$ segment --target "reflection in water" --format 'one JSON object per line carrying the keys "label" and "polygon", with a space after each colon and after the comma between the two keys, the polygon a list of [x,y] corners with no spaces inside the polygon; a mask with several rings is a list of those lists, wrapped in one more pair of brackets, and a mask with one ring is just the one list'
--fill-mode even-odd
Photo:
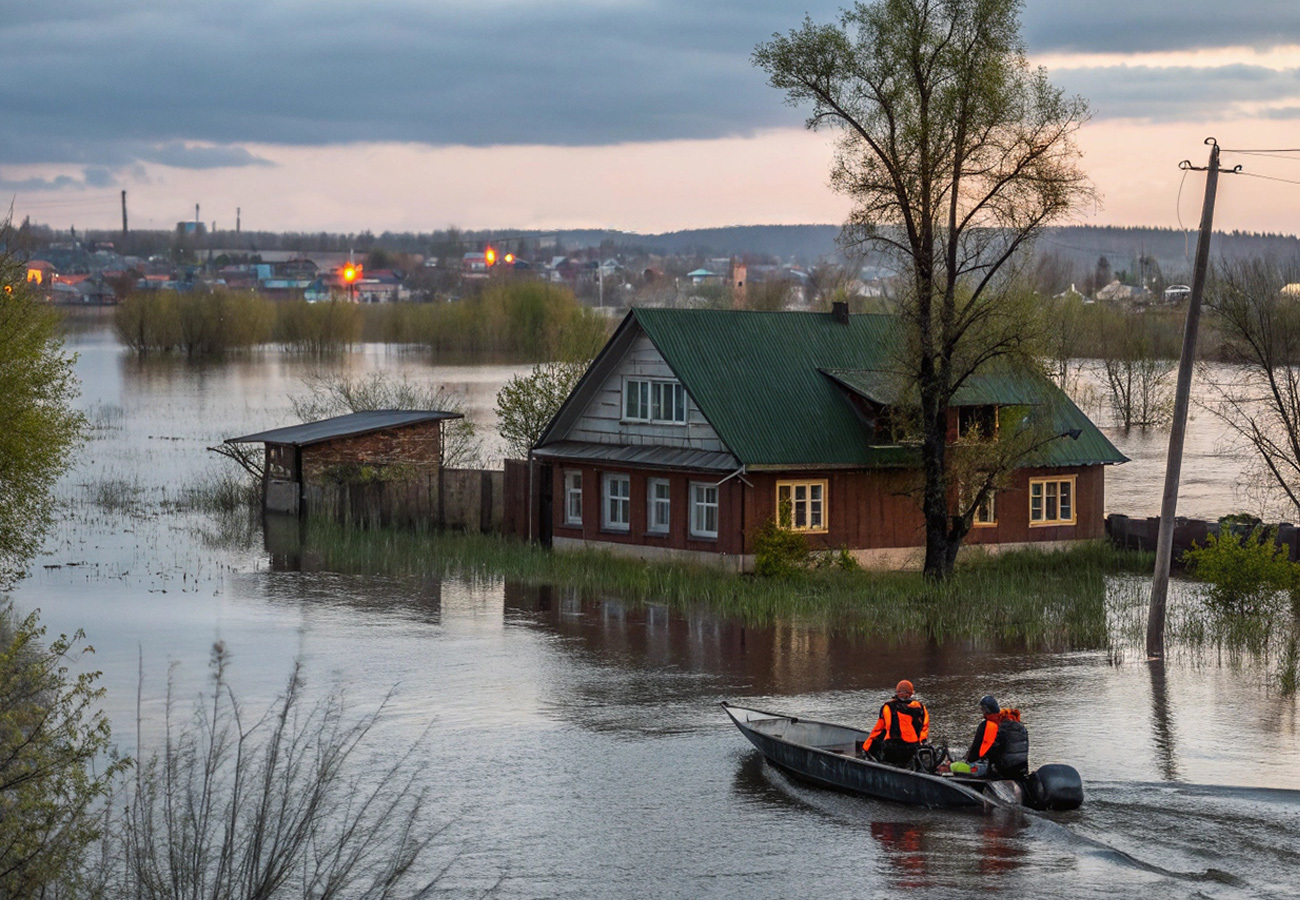
{"label": "reflection in water", "polygon": [[[767,763],[758,751],[745,751],[736,765],[732,791],[743,800],[787,813],[814,811],[827,820],[870,835],[879,849],[876,868],[893,888],[926,892],[970,884],[972,878],[1009,874],[1025,865],[1030,857],[1031,819],[1020,811],[1000,809],[974,811],[934,810],[910,808],[829,790],[804,783]],[[863,857],[861,864],[867,866],[872,857]]]}
{"label": "reflection in water", "polygon": [[1174,730],[1171,721],[1165,663],[1163,659],[1154,659],[1147,662],[1151,682],[1153,735],[1154,746],[1162,777],[1168,781],[1178,780],[1178,771]]}
{"label": "reflection in water", "polygon": [[869,833],[885,848],[887,857],[898,870],[897,887],[916,888],[926,885],[926,849],[924,844],[925,830],[920,824],[913,822],[882,822],[872,821]]}
{"label": "reflection in water", "polygon": [[[1003,680],[1051,654],[1023,654],[1017,644],[1002,646],[996,642],[955,641],[938,643],[926,638],[887,641],[831,630],[822,626],[782,620],[767,625],[753,625],[699,608],[683,611],[657,604],[584,596],[579,591],[505,581],[506,615],[521,624],[544,627],[565,637],[572,652],[585,654],[594,659],[647,671],[678,670],[716,676],[735,697],[781,696],[829,691],[866,692],[860,716],[874,718],[879,699],[886,698],[897,681],[908,674],[925,673],[921,690],[938,691],[938,683],[959,677],[972,679],[962,689],[961,712],[966,714],[984,684]],[[644,697],[647,703],[660,702],[662,697]]]}

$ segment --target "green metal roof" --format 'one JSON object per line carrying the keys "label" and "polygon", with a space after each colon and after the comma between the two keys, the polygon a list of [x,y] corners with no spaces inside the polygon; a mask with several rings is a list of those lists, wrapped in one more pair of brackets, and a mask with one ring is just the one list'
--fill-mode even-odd
{"label": "green metal roof", "polygon": [[[900,371],[893,355],[903,336],[898,318],[881,315],[853,315],[844,325],[827,313],[637,308],[630,314],[649,336],[728,448],[746,465],[756,467],[874,467],[915,465],[915,451],[905,447],[868,445],[866,428],[843,392],[846,388],[880,402],[899,397],[900,379],[888,373]],[[1063,393],[1040,375],[1003,368],[974,380],[953,404],[1049,405],[1061,431],[1078,428],[1080,438],[1054,440],[1029,464],[1059,466],[1117,463],[1127,461]]]}
{"label": "green metal roof", "polygon": [[[1008,365],[991,363],[989,367],[995,371],[977,373],[964,380],[952,399],[950,406],[1027,405],[1044,402],[1040,391],[1026,380],[1024,375],[1013,372]],[[900,370],[823,368],[822,372],[850,390],[879,405],[896,406],[902,403],[917,404],[919,400],[914,383]]]}

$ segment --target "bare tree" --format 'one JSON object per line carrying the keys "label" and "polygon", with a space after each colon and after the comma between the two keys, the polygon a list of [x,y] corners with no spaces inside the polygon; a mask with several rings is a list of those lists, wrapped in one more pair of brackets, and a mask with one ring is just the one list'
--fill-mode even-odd
{"label": "bare tree", "polygon": [[[291,399],[291,406],[295,415],[304,422],[355,412],[380,409],[437,410],[464,414],[465,408],[462,398],[440,387],[376,372],[366,377],[351,377],[341,373],[314,373],[303,378],[308,393]],[[460,419],[444,421],[442,429],[442,465],[451,468],[469,468],[481,466],[483,458],[482,443],[475,424],[467,415]]]}
{"label": "bare tree", "polygon": [[879,0],[844,11],[838,24],[819,25],[812,22],[757,47],[753,58],[792,105],[810,105],[809,128],[831,127],[841,132],[831,183],[855,202],[843,240],[887,253],[910,283],[900,311],[907,326],[906,355],[900,362],[918,388],[927,576],[947,578],[970,525],[969,518],[952,515],[947,435],[950,401],[966,380],[1000,358],[1027,355],[1025,310],[1009,299],[1009,267],[1043,229],[1093,196],[1079,162],[1074,136],[1086,115],[1086,103],[1051,86],[1044,70],[1029,67],[1019,32],[1019,0]]}
{"label": "bare tree", "polygon": [[1300,259],[1283,263],[1263,258],[1219,265],[1207,297],[1209,311],[1223,340],[1225,360],[1233,365],[1222,380],[1212,382],[1213,399],[1205,405],[1253,452],[1263,482],[1285,497],[1293,511],[1300,512],[1300,287]]}
{"label": "bare tree", "polygon": [[1175,360],[1160,355],[1155,330],[1160,325],[1146,315],[1105,310],[1101,315],[1102,331],[1104,336],[1101,362],[1115,423],[1123,428],[1159,426],[1171,419],[1173,404],[1171,377],[1175,368]]}

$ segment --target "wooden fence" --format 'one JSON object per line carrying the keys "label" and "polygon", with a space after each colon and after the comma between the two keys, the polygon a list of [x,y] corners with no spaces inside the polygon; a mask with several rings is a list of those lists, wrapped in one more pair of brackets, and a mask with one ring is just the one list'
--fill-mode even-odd
{"label": "wooden fence", "polygon": [[502,470],[456,469],[441,468],[435,473],[397,480],[385,481],[335,483],[309,483],[303,486],[304,512],[309,515],[317,515],[342,523],[370,526],[427,526],[477,532],[500,532],[505,513],[504,474]]}
{"label": "wooden fence", "polygon": [[[1112,514],[1106,517],[1106,533],[1111,542],[1120,547],[1155,552],[1160,520],[1158,516],[1143,518],[1133,518],[1118,514]],[[1180,564],[1183,553],[1197,545],[1204,546],[1209,534],[1219,535],[1222,526],[1220,522],[1195,519],[1177,518],[1175,522],[1172,558],[1175,564]],[[1290,523],[1277,524],[1276,543],[1286,548],[1292,561],[1300,560],[1300,529]],[[1248,533],[1251,527],[1234,525],[1231,528]]]}

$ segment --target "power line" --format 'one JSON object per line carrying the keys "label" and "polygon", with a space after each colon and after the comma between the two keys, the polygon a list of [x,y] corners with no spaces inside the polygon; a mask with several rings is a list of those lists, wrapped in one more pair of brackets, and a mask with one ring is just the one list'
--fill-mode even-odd
{"label": "power line", "polygon": [[1221,152],[1228,153],[1250,154],[1255,155],[1294,153],[1300,153],[1300,148],[1282,148],[1278,149],[1258,148],[1236,149],[1221,148]]}
{"label": "power line", "polygon": [[1185,244],[1184,253],[1185,259],[1190,260],[1189,249],[1188,245],[1189,239],[1188,231],[1185,227],[1181,218],[1181,195],[1189,169],[1183,169],[1183,174],[1181,179],[1176,202],[1176,215],[1180,230],[1184,233]]}
{"label": "power line", "polygon": [[1237,174],[1259,179],[1296,185],[1300,185],[1300,180],[1283,178],[1250,172],[1241,171],[1234,174]]}

